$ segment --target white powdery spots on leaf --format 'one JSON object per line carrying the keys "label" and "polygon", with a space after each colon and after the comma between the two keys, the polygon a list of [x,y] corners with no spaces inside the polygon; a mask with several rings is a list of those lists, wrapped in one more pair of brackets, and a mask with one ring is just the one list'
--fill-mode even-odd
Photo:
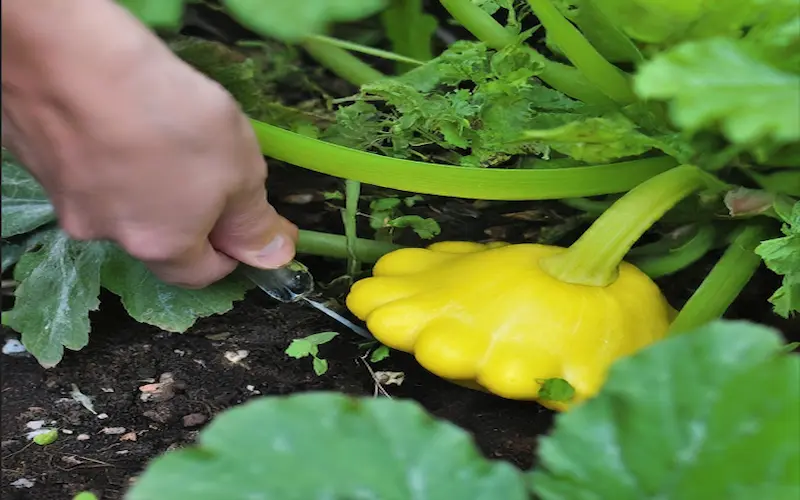
{"label": "white powdery spots on leaf", "polygon": [[100,278],[100,268],[105,257],[106,244],[71,241],[62,231],[52,230],[41,237],[42,248],[21,258],[19,264],[21,282],[16,292],[17,301],[13,310],[9,314],[11,327],[22,333],[22,342],[44,367],[52,367],[60,361],[65,346],[74,350],[82,348],[88,341],[89,324],[88,313],[99,306]]}

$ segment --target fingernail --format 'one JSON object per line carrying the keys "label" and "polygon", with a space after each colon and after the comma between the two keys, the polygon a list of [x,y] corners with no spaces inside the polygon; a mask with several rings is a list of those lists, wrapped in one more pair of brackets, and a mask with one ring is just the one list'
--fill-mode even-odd
{"label": "fingernail", "polygon": [[292,259],[287,250],[289,240],[282,233],[278,233],[273,238],[266,246],[262,248],[256,256],[257,262],[262,266],[268,268],[276,268],[284,265]]}

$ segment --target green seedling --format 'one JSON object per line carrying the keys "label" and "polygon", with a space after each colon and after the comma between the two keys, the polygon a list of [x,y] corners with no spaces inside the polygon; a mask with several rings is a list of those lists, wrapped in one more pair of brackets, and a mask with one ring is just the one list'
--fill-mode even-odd
{"label": "green seedling", "polygon": [[294,339],[284,352],[293,358],[300,359],[306,357],[312,357],[312,365],[315,373],[320,376],[327,372],[328,368],[328,361],[318,356],[319,350],[319,346],[330,341],[340,334],[336,332],[320,332],[322,333],[313,334],[303,338]]}

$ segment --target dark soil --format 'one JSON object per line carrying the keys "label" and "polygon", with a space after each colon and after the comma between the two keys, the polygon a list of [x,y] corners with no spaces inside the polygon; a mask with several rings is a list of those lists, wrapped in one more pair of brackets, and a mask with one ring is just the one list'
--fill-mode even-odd
{"label": "dark soil", "polygon": [[[320,349],[330,365],[329,373],[317,378],[307,360],[294,360],[282,353],[292,339],[338,327],[318,312],[296,305],[277,305],[254,292],[230,314],[201,320],[185,335],[170,334],[130,320],[114,297],[107,297],[101,311],[94,315],[90,346],[79,352],[68,352],[61,365],[45,371],[31,358],[2,357],[2,490],[4,499],[65,499],[82,490],[92,490],[104,500],[119,499],[150,459],[173,447],[190,444],[203,424],[225,409],[262,394],[272,395],[315,390],[334,390],[356,395],[374,395],[375,383],[360,356],[357,339],[344,334]],[[530,468],[539,436],[550,429],[553,414],[534,404],[509,401],[449,384],[420,369],[409,355],[394,352],[390,358],[375,365],[376,369],[405,372],[405,384],[386,388],[394,398],[413,398],[435,415],[453,422],[472,433],[485,455]],[[536,237],[538,230],[561,216],[546,203],[507,203],[482,208],[480,219],[473,204],[463,201],[433,198],[419,210],[434,214],[443,224],[442,238],[487,239],[487,235],[499,232],[514,242]],[[303,228],[341,232],[339,210],[319,198],[319,191],[337,189],[340,181],[278,164],[272,168],[271,195],[280,210]],[[759,274],[728,315],[773,324],[789,334],[791,327],[771,314],[766,299],[777,283],[767,272]],[[661,283],[674,305],[681,305],[703,276],[713,259]],[[57,442],[48,446],[31,445],[25,436],[27,421],[43,420],[63,430]],[[164,402],[142,401],[140,386],[157,381],[165,372],[174,375],[175,395]],[[319,279],[332,279],[343,272],[343,262],[304,258]],[[96,415],[69,398],[74,385],[93,398]],[[227,360],[224,353],[248,350],[248,356],[237,364]],[[500,214],[524,211],[539,221],[509,219]],[[22,478],[35,482],[32,488],[15,488],[9,484]],[[299,205],[295,203],[299,192],[314,195],[315,201]],[[115,428],[118,434],[106,434],[104,429]]]}

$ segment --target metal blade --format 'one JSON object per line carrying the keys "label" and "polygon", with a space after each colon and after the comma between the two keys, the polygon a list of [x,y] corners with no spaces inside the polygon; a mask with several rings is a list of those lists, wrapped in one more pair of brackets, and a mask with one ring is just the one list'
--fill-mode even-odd
{"label": "metal blade", "polygon": [[332,318],[355,333],[370,340],[374,340],[374,336],[365,329],[360,327],[322,303],[307,297],[314,291],[314,280],[307,267],[295,260],[283,267],[271,270],[264,270],[242,265],[243,273],[264,292],[272,298],[285,303],[303,301]]}
{"label": "metal blade", "polygon": [[303,300],[308,304],[332,318],[355,333],[369,340],[374,340],[374,336],[367,330],[355,324],[325,305],[307,297],[303,297]]}
{"label": "metal blade", "polygon": [[293,260],[289,264],[277,269],[263,270],[244,265],[240,266],[244,274],[263,291],[271,297],[285,303],[296,302],[314,290],[314,280],[306,266],[299,262]]}

